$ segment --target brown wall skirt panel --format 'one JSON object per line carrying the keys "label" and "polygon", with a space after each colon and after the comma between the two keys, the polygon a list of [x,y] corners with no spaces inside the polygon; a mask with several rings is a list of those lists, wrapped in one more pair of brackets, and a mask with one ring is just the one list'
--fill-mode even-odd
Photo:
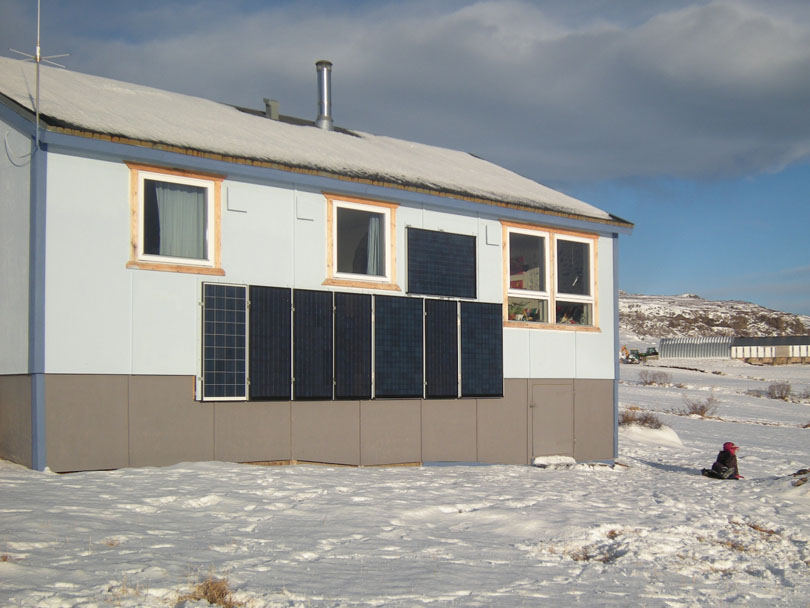
{"label": "brown wall skirt panel", "polygon": [[[220,460],[237,462],[304,461],[351,465],[376,465],[439,461],[527,464],[537,455],[572,455],[578,460],[610,460],[614,453],[613,380],[531,379],[505,379],[503,398],[484,399],[257,402],[200,402],[193,399],[194,378],[189,376],[46,375],[46,465],[56,472],[143,466],[165,466],[184,461]],[[0,456],[31,467],[32,438],[30,376],[0,376]]]}
{"label": "brown wall skirt panel", "polygon": [[31,375],[2,375],[0,379],[0,458],[8,460],[28,467],[32,466]]}

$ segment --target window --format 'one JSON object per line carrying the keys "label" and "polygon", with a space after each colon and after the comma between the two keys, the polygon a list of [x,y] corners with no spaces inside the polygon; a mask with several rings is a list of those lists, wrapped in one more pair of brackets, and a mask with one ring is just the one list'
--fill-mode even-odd
{"label": "window", "polygon": [[593,325],[593,300],[591,270],[592,263],[591,252],[591,242],[587,239],[557,236],[556,241],[557,294],[555,323],[559,324],[580,325],[588,326]]}
{"label": "window", "polygon": [[474,236],[414,228],[407,228],[408,293],[468,298],[476,298],[476,240]]}
{"label": "window", "polygon": [[394,283],[395,279],[394,260],[395,252],[393,227],[396,205],[384,203],[332,197],[327,195],[328,208],[327,221],[327,279],[324,284],[351,286],[359,286],[389,289],[399,289]]}
{"label": "window", "polygon": [[129,267],[211,274],[221,274],[219,249],[220,233],[219,219],[220,215],[219,207],[221,179],[202,175],[131,165],[131,226],[132,234]]}
{"label": "window", "polygon": [[548,233],[508,228],[508,269],[509,275],[508,298],[508,320],[540,323],[548,323],[549,298],[547,274],[548,244]]}
{"label": "window", "polygon": [[533,228],[529,226],[504,224],[504,234],[506,243],[505,272],[507,276],[505,313],[507,322],[526,324],[554,324],[560,326],[579,326],[592,327],[596,325],[594,286],[595,238]]}

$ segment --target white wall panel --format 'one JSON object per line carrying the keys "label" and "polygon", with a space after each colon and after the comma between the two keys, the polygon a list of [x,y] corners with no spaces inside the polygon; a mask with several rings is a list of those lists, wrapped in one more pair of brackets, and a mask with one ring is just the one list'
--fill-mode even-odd
{"label": "white wall panel", "polygon": [[23,374],[28,372],[29,267],[30,159],[23,155],[30,153],[31,140],[0,121],[0,126],[6,139],[5,148],[0,155],[0,312],[0,374]]}
{"label": "white wall panel", "polygon": [[525,330],[531,332],[530,345],[530,355],[531,361],[530,378],[576,378],[576,336],[574,331],[559,331]]}
{"label": "white wall panel", "polygon": [[614,379],[615,371],[613,352],[614,346],[612,332],[593,333],[589,332],[577,332],[576,337],[576,373],[574,377],[589,379]]}
{"label": "white wall panel", "polygon": [[295,224],[299,222],[313,224],[315,220],[296,220],[295,191],[280,188],[226,181],[223,185],[222,238],[222,263],[228,281],[273,286],[291,286],[294,280],[293,243]]}
{"label": "white wall panel", "polygon": [[504,378],[528,378],[531,374],[530,343],[530,331],[514,328],[504,328],[503,335]]}
{"label": "white wall panel", "polygon": [[294,258],[294,286],[298,288],[313,289],[324,289],[322,284],[326,277],[326,241],[327,237],[326,218],[327,201],[321,193],[298,192],[295,194],[297,206],[302,208],[302,213],[298,213],[293,225],[294,240],[293,244]]}
{"label": "white wall panel", "polygon": [[50,373],[127,373],[130,369],[130,272],[125,268],[129,257],[130,225],[129,169],[124,164],[85,159],[51,153],[48,157],[46,280],[46,324],[45,329],[46,351],[45,372]]}
{"label": "white wall panel", "polygon": [[198,302],[201,298],[201,278],[195,275],[178,273],[142,271],[131,271],[132,289],[131,373],[137,374],[172,375],[195,375],[198,371],[198,349],[200,318]]}
{"label": "white wall panel", "polygon": [[485,220],[479,220],[478,247],[478,296],[481,301],[503,303],[503,292],[504,288],[503,277],[503,249],[501,241],[501,226],[500,222]]}

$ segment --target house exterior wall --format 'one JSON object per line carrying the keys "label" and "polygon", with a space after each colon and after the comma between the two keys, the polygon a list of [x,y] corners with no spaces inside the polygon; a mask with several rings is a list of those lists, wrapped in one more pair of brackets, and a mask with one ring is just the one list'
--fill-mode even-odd
{"label": "house exterior wall", "polygon": [[[195,382],[200,366],[201,284],[209,281],[306,289],[326,289],[327,188],[225,176],[222,188],[222,277],[127,268],[130,250],[130,172],[123,159],[97,154],[91,156],[48,152],[44,395],[46,462],[54,471],[166,465],[188,460],[267,461],[313,461],[355,465],[371,465],[441,460],[525,464],[545,449],[538,445],[546,434],[555,440],[554,449],[585,459],[611,459],[615,454],[614,354],[615,288],[612,261],[616,237],[606,232],[597,238],[598,329],[504,327],[504,397],[491,399],[306,402],[201,402],[195,399]],[[501,303],[504,296],[502,219],[587,231],[587,223],[428,196],[392,194],[390,201],[396,203],[396,282],[401,289],[386,294],[407,294],[407,227],[442,230],[476,237],[477,301]],[[0,417],[27,440],[0,435],[0,456],[12,455],[29,465],[32,446],[30,376],[0,382]],[[537,382],[565,387],[540,404],[534,404],[533,388]],[[570,422],[572,431],[561,440],[553,429]],[[358,186],[357,196],[390,200]]]}
{"label": "house exterior wall", "polygon": [[[123,163],[51,153],[48,161],[47,294],[59,294],[46,300],[46,373],[197,374],[199,339],[199,298],[201,282],[213,278],[190,274],[126,269],[129,247],[129,173]],[[224,282],[315,289],[326,289],[326,201],[322,193],[225,180],[222,207],[222,256],[225,273]],[[613,290],[612,263],[597,263],[599,331],[510,328],[504,330],[504,376],[508,378],[613,378]],[[397,210],[396,236],[397,252],[396,281],[403,296],[407,289],[407,227],[449,231],[477,236],[478,301],[495,302],[503,301],[503,253],[498,218],[402,204]],[[603,261],[612,259],[613,239],[604,235],[598,239],[598,252]],[[76,204],[76,192],[81,192],[81,205]],[[491,213],[506,211],[487,209]]]}
{"label": "house exterior wall", "polygon": [[0,351],[0,374],[26,374],[29,370],[29,244],[31,160],[31,140],[8,124],[0,121],[5,140],[4,151],[0,155],[0,312],[0,343],[4,344]]}

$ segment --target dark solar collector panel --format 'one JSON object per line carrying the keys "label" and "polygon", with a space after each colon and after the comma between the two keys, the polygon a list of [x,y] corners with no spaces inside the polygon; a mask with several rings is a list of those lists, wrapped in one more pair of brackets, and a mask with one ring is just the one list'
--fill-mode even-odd
{"label": "dark solar collector panel", "polygon": [[461,339],[462,397],[494,397],[503,395],[503,350],[502,305],[496,304],[469,302],[461,302]]}
{"label": "dark solar collector panel", "polygon": [[250,358],[250,400],[288,400],[291,396],[291,375],[292,297],[290,288],[250,286]]}
{"label": "dark solar collector panel", "polygon": [[476,298],[476,238],[472,236],[414,228],[408,228],[407,242],[408,276],[408,293],[468,298]]}
{"label": "dark solar collector panel", "polygon": [[332,292],[301,290],[294,290],[294,399],[330,400],[333,396],[333,303]]}
{"label": "dark solar collector panel", "polygon": [[371,295],[335,292],[335,315],[334,319],[335,329],[335,399],[369,399],[371,395],[371,338],[372,304]]}
{"label": "dark solar collector panel", "polygon": [[411,298],[391,296],[375,296],[375,394],[376,398],[413,397],[422,397],[424,388],[423,379],[423,300],[419,298]]}
{"label": "dark solar collector panel", "polygon": [[449,300],[438,300],[426,299],[425,304],[425,363],[426,397],[431,398],[458,398],[458,302]]}

